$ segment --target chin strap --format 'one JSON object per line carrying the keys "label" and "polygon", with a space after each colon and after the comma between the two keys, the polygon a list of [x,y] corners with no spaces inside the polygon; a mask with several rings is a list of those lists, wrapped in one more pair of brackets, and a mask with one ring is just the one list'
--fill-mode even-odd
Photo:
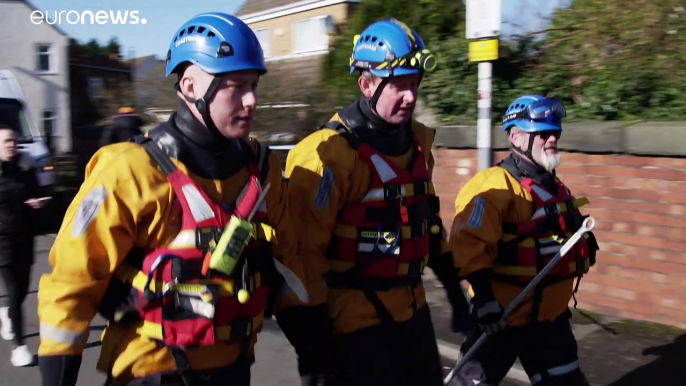
{"label": "chin strap", "polygon": [[178,82],[174,83],[174,89],[180,92],[187,101],[194,104],[200,113],[206,126],[213,135],[222,136],[212,120],[209,110],[209,104],[218,87],[221,83],[222,78],[221,74],[215,74],[215,75],[204,96],[200,99],[192,98],[182,93]]}

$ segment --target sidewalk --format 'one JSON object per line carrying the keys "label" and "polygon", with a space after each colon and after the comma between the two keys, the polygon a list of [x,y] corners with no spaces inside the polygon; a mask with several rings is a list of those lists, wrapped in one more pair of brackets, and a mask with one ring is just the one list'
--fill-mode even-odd
{"label": "sidewalk", "polygon": [[[592,386],[638,386],[686,384],[686,331],[673,327],[652,323],[620,319],[596,314],[577,309],[573,311],[573,330],[578,342],[580,365]],[[431,308],[440,350],[446,366],[454,366],[463,336],[452,332],[450,328],[451,311],[440,283],[426,275],[427,300]],[[513,385],[530,385],[528,378],[518,361],[504,382]],[[578,298],[579,306],[583,308],[583,298]]]}

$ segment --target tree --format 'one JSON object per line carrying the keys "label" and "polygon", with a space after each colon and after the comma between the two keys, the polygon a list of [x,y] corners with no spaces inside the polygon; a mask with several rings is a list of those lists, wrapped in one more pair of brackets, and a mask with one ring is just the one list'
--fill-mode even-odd
{"label": "tree", "polygon": [[559,97],[566,103],[568,114],[571,118],[592,119],[686,119],[686,96],[683,92],[686,87],[686,16],[683,0],[650,1],[646,0],[623,1],[619,0],[574,0],[569,8],[557,10],[540,46],[540,56],[530,67],[519,83],[521,89]]}
{"label": "tree", "polygon": [[[345,104],[359,96],[359,90],[354,77],[350,75],[349,60],[353,44],[353,37],[373,22],[384,18],[393,17],[404,22],[419,33],[427,47],[436,53],[438,60],[438,68],[432,73],[426,74],[422,81],[420,96],[443,122],[474,121],[477,117],[477,64],[468,62],[468,42],[465,37],[465,7],[462,2],[453,0],[368,0],[361,3],[347,25],[338,26],[342,32],[335,38],[331,52],[324,58],[323,78],[327,94],[334,99],[328,103]],[[494,99],[494,119],[499,119],[516,85],[516,80],[523,73],[525,64],[524,53],[531,50],[535,42],[531,39],[525,39],[509,46],[504,44],[501,50],[501,58],[494,62],[493,77],[493,94],[500,97]]]}
{"label": "tree", "polygon": [[[360,94],[354,78],[350,73],[349,60],[353,45],[353,39],[355,35],[361,33],[369,24],[382,19],[392,17],[404,22],[417,31],[427,46],[431,47],[443,39],[456,33],[457,21],[464,18],[464,6],[457,0],[368,0],[360,3],[353,16],[348,23],[336,27],[341,32],[334,37],[332,50],[325,56],[322,74],[322,79],[328,94],[332,96],[336,104],[348,103]],[[439,67],[441,62],[442,54],[439,52]]]}
{"label": "tree", "polygon": [[108,56],[112,54],[121,55],[121,47],[116,37],[112,37],[106,45],[101,46],[96,39],[92,38],[86,43],[81,43],[77,40],[73,38],[70,39],[70,44],[78,47],[94,55],[101,55]]}

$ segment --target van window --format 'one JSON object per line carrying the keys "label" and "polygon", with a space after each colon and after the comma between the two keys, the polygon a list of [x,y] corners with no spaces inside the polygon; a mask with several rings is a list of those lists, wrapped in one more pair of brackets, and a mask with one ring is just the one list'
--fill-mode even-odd
{"label": "van window", "polygon": [[17,132],[18,137],[28,139],[32,138],[32,136],[26,115],[25,114],[22,104],[17,100],[0,98],[0,123],[8,125]]}

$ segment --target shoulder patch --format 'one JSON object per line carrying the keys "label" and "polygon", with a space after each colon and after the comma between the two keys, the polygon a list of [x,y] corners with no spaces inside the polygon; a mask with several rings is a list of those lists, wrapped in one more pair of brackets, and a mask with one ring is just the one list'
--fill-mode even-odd
{"label": "shoulder patch", "polygon": [[334,181],[334,174],[332,170],[329,166],[325,166],[322,175],[318,189],[315,196],[315,205],[316,209],[320,210],[325,208],[328,204],[333,187]]}
{"label": "shoulder patch", "polygon": [[481,197],[476,197],[474,201],[474,205],[467,225],[471,228],[477,228],[481,226],[483,218],[485,207],[485,200]]}
{"label": "shoulder patch", "polygon": [[100,185],[94,189],[84,198],[80,204],[75,217],[72,229],[72,235],[75,237],[79,237],[83,234],[95,217],[100,209],[101,206],[107,197],[107,192],[103,185]]}

